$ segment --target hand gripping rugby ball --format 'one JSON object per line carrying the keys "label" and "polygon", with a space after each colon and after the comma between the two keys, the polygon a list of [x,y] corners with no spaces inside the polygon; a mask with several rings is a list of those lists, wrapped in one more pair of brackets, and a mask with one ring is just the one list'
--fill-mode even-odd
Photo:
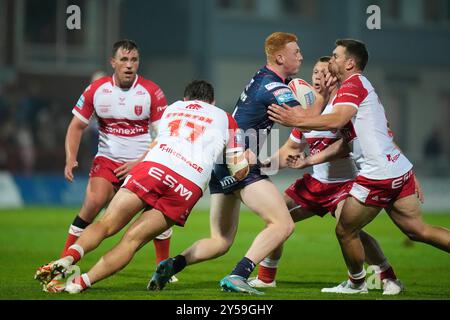
{"label": "hand gripping rugby ball", "polygon": [[288,84],[288,85],[293,92],[296,99],[299,102],[302,107],[308,107],[312,105],[314,103],[315,99],[314,89],[313,88],[309,83],[302,79],[297,78],[293,78]]}

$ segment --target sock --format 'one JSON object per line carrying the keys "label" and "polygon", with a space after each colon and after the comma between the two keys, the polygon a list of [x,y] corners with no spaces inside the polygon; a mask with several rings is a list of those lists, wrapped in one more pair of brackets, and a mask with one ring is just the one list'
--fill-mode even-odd
{"label": "sock", "polygon": [[356,285],[359,285],[365,282],[366,272],[364,268],[363,269],[361,272],[355,274],[351,274],[349,270],[349,273],[348,271],[349,281]]}
{"label": "sock", "polygon": [[232,272],[231,275],[237,275],[242,277],[246,279],[248,279],[248,278],[256,266],[256,264],[246,257],[244,257],[236,266]]}
{"label": "sock", "polygon": [[260,264],[258,272],[258,279],[266,283],[270,283],[274,281],[276,276],[277,268],[279,260],[269,259],[271,258],[265,258]]}
{"label": "sock", "polygon": [[177,255],[174,259],[173,266],[175,273],[177,273],[181,271],[186,267],[187,263],[185,257],[182,255]]}
{"label": "sock", "polygon": [[169,258],[170,242],[171,237],[162,240],[156,239],[153,240],[153,241],[155,249],[156,259],[157,266],[160,262]]}
{"label": "sock", "polygon": [[65,257],[67,249],[75,243],[83,231],[90,223],[87,222],[81,218],[77,215],[74,220],[72,224],[69,228],[68,235],[65,244],[64,248],[61,254],[61,257]]}
{"label": "sock", "polygon": [[381,280],[388,279],[396,280],[397,278],[395,273],[392,267],[389,267],[389,268],[383,271],[381,271],[380,276],[380,278]]}
{"label": "sock", "polygon": [[66,256],[70,256],[73,257],[74,261],[73,260],[72,264],[75,264],[83,257],[84,253],[84,249],[80,246],[76,244],[75,244],[71,246],[70,246],[66,252]]}
{"label": "sock", "polygon": [[73,281],[73,283],[78,284],[82,286],[83,290],[89,287],[91,287],[91,283],[89,278],[87,274],[85,273],[80,276],[76,277]]}

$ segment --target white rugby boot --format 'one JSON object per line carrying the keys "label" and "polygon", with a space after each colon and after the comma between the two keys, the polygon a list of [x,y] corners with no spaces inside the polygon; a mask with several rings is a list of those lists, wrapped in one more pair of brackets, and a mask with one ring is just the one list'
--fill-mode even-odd
{"label": "white rugby boot", "polygon": [[73,261],[73,257],[68,256],[49,263],[38,268],[35,274],[34,279],[38,280],[41,284],[46,285],[54,278],[58,275],[61,274],[65,275],[66,271],[71,265]]}
{"label": "white rugby boot", "polygon": [[383,279],[383,295],[397,295],[404,291],[404,287],[402,283],[401,283],[399,279],[394,279],[396,280],[390,279]]}
{"label": "white rugby boot", "polygon": [[81,285],[82,284],[75,283],[74,281],[70,281],[72,282],[66,284],[65,289],[65,291],[71,294],[76,294],[80,293],[85,290]]}
{"label": "white rugby boot", "polygon": [[368,294],[368,289],[365,280],[362,284],[358,285],[353,284],[351,281],[347,280],[337,286],[329,288],[324,288],[320,291],[323,293],[328,293],[349,294]]}
{"label": "white rugby boot", "polygon": [[253,278],[249,278],[248,283],[251,287],[258,288],[275,288],[276,286],[276,280],[273,281],[269,283],[267,283],[261,280],[257,277],[251,277]]}

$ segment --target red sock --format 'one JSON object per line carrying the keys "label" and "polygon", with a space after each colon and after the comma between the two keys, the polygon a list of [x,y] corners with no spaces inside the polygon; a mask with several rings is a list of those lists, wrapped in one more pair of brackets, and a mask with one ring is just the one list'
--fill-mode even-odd
{"label": "red sock", "polygon": [[60,257],[63,258],[61,257],[67,256],[67,252],[68,248],[74,244],[77,240],[79,237],[79,235],[74,235],[70,233],[69,233],[67,237],[65,245]]}
{"label": "red sock", "polygon": [[392,267],[389,267],[388,269],[380,273],[380,278],[381,280],[388,279],[396,280],[397,278],[395,273]]}
{"label": "red sock", "polygon": [[[73,283],[78,284],[82,286],[83,290],[89,287],[90,287],[90,282],[88,285],[83,278],[83,275],[76,277],[73,281]],[[86,276],[87,278],[87,275]]]}
{"label": "red sock", "polygon": [[79,251],[75,249],[71,248],[70,248],[66,251],[66,255],[64,256],[72,256],[74,259],[75,260],[71,263],[73,264],[77,263],[81,258],[81,255]]}
{"label": "red sock", "polygon": [[360,284],[364,283],[365,279],[365,277],[359,279],[355,279],[349,276],[349,280],[354,284],[356,285],[360,285]]}
{"label": "red sock", "polygon": [[154,239],[153,241],[155,249],[156,259],[156,264],[159,264],[160,262],[169,258],[170,242],[170,236],[169,238],[161,240],[157,239]]}
{"label": "red sock", "polygon": [[274,281],[276,276],[277,268],[271,268],[260,265],[259,267],[258,274],[258,279],[266,283],[270,283]]}

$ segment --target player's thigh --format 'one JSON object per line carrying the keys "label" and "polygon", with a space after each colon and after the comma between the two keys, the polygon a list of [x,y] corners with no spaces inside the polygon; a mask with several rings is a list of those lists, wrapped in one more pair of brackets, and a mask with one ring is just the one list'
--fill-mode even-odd
{"label": "player's thigh", "polygon": [[337,204],[334,214],[335,219],[336,217],[336,222],[339,222],[340,217],[345,201],[345,199],[341,201]]}
{"label": "player's thigh", "polygon": [[93,177],[89,179],[86,191],[85,199],[84,203],[84,207],[89,208],[98,208],[99,210],[106,206],[107,203],[114,197],[115,191],[113,184],[109,181],[103,178],[99,177]]}
{"label": "player's thigh", "polygon": [[271,223],[278,222],[287,224],[292,223],[292,219],[289,213],[288,209],[282,196],[274,184],[269,179],[264,179],[251,184],[240,190],[240,196],[242,200],[251,210],[257,214],[267,223]]}
{"label": "player's thigh", "polygon": [[212,194],[210,200],[210,221],[211,237],[223,239],[228,242],[233,242],[235,236],[237,231],[239,220],[239,213],[241,200],[232,194],[228,195],[218,193],[216,194]]}
{"label": "player's thigh", "polygon": [[131,225],[126,232],[124,236],[122,241],[127,242],[133,245],[134,247],[139,248],[146,243],[152,240],[160,234],[167,230],[175,224],[175,222],[167,217],[160,211],[155,209],[151,209],[143,212]]}
{"label": "player's thigh", "polygon": [[346,233],[359,233],[360,230],[374,219],[382,209],[379,207],[364,204],[355,199],[354,197],[350,196],[344,201],[337,226],[337,230],[342,232],[343,231]]}
{"label": "player's thigh", "polygon": [[313,216],[315,216],[315,213],[306,210],[296,203],[292,198],[285,194],[284,196],[284,200],[288,208],[292,218],[294,222],[296,222],[304,220]]}
{"label": "player's thigh", "polygon": [[125,225],[129,223],[134,216],[145,207],[146,204],[134,193],[122,187],[117,193],[110,203],[104,215],[100,220],[109,230],[114,230],[114,231],[122,229]]}
{"label": "player's thigh", "polygon": [[416,231],[424,226],[423,218],[421,212],[419,201],[416,195],[412,195],[396,200],[391,208],[387,209],[388,214],[393,221],[402,231],[407,232]]}

